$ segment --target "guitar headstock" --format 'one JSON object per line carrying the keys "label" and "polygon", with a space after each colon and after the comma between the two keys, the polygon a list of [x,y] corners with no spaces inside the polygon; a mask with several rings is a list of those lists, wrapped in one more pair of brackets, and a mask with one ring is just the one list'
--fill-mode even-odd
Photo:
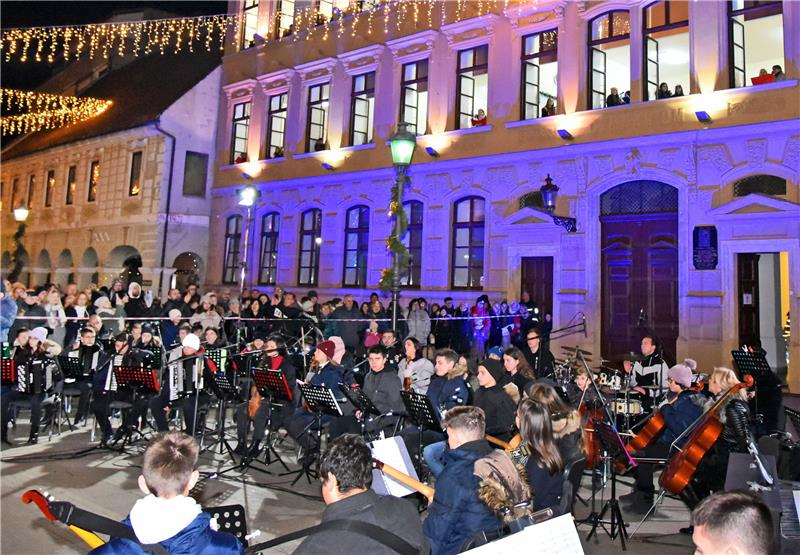
{"label": "guitar headstock", "polygon": [[54,499],[46,493],[48,492],[42,493],[37,490],[27,490],[22,496],[22,500],[24,504],[34,503],[48,520],[53,521],[57,520],[57,517],[50,511],[50,502],[54,500]]}

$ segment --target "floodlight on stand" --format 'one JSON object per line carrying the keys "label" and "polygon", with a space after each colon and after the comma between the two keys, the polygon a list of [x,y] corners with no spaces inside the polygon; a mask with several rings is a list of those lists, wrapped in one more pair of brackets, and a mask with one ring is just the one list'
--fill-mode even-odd
{"label": "floodlight on stand", "polygon": [[695,115],[698,121],[702,123],[712,123],[713,121],[710,115],[707,111],[703,110],[699,110],[695,112]]}
{"label": "floodlight on stand", "polygon": [[545,185],[540,188],[540,193],[542,197],[543,203],[546,210],[556,224],[562,227],[568,232],[576,232],[576,219],[571,217],[563,217],[555,215],[559,187],[553,183],[549,173],[545,180]]}
{"label": "floodlight on stand", "polygon": [[440,156],[438,152],[431,146],[426,146],[425,149],[426,153],[430,156],[435,158]]}
{"label": "floodlight on stand", "polygon": [[390,139],[390,146],[393,164],[397,167],[407,167],[411,163],[416,145],[416,136],[407,130],[408,123],[402,122],[398,124],[398,129]]}
{"label": "floodlight on stand", "polygon": [[322,162],[321,165],[321,167],[325,169],[325,170],[332,171],[335,169],[332,165],[326,162]]}
{"label": "floodlight on stand", "polygon": [[241,206],[250,207],[254,205],[256,199],[260,197],[260,192],[254,185],[249,185],[239,190],[238,189],[237,193],[239,200],[238,204]]}
{"label": "floodlight on stand", "polygon": [[557,129],[557,133],[561,139],[562,139],[566,141],[573,140],[574,138],[572,134],[566,129]]}
{"label": "floodlight on stand", "polygon": [[29,215],[29,209],[25,205],[15,208],[13,212],[15,220],[16,221],[21,223],[26,221]]}

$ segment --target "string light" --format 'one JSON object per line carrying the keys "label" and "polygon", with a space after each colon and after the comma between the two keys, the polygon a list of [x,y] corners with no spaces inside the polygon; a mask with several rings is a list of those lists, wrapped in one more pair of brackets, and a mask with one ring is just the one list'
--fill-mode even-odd
{"label": "string light", "polygon": [[105,100],[89,97],[82,97],[66,96],[4,88],[0,92],[0,103],[5,110],[13,110],[24,113],[0,118],[0,123],[2,127],[2,135],[24,134],[45,129],[51,129],[68,126],[97,116],[107,110],[112,104],[112,100]]}

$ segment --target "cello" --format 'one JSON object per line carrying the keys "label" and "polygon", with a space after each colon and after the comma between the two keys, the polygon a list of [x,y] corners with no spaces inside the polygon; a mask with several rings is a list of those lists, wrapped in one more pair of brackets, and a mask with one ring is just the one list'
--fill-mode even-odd
{"label": "cello", "polygon": [[729,388],[712,407],[708,410],[690,427],[692,430],[683,446],[676,455],[672,457],[659,479],[660,486],[670,493],[677,495],[681,494],[694,476],[703,458],[720,436],[724,426],[717,415],[730,397],[743,389],[752,387],[754,381],[752,375],[746,374],[743,381]]}

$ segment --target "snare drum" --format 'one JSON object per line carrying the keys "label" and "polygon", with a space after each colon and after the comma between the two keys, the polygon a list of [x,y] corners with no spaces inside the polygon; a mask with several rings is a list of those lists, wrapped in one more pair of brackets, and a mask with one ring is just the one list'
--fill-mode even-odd
{"label": "snare drum", "polygon": [[638,415],[643,414],[643,409],[641,401],[637,399],[628,399],[626,402],[625,399],[618,399],[610,402],[611,411],[615,414],[619,414]]}

